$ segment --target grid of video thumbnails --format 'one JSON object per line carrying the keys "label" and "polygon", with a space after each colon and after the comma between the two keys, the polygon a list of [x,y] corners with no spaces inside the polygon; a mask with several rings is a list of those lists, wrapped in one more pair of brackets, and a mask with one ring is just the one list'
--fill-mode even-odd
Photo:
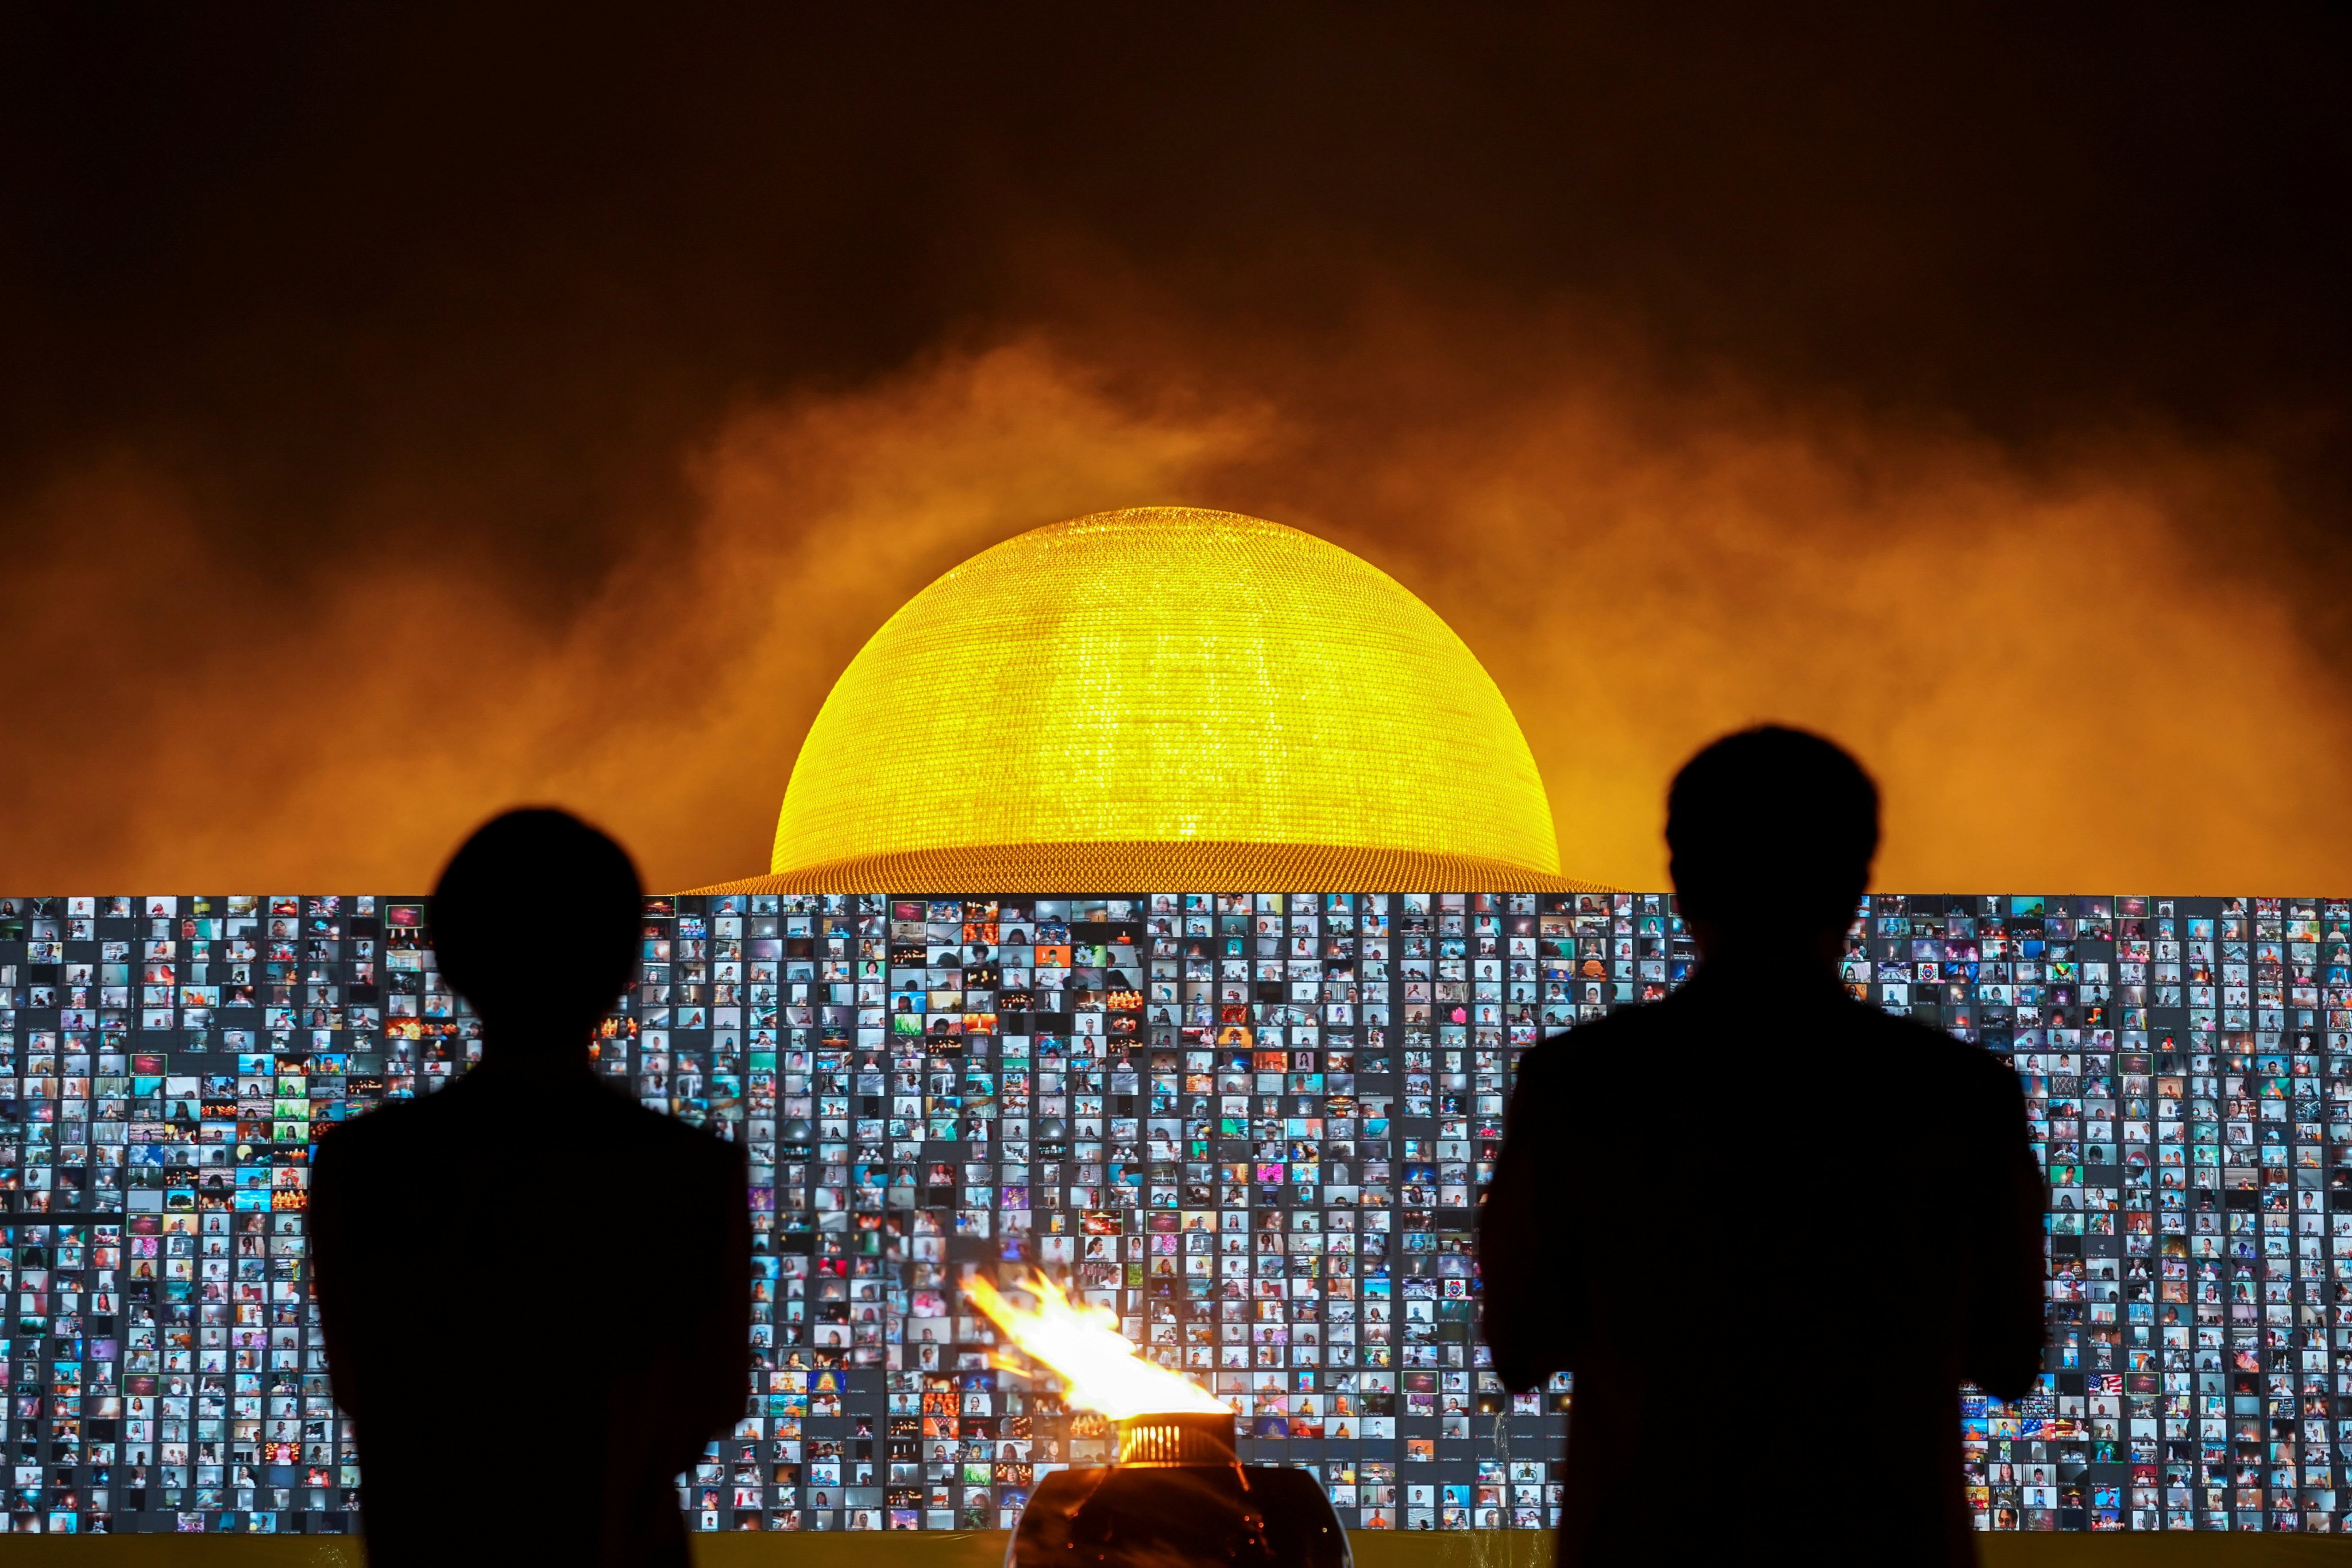
{"label": "grid of video thumbnails", "polygon": [[[958,1291],[975,1270],[1011,1283],[1040,1268],[1118,1317],[1130,1341],[1236,1407],[1247,1458],[1315,1472],[1346,1525],[1364,1529],[1539,1529],[1555,1520],[1571,1386],[1513,1396],[1495,1381],[1474,1331],[1473,1204],[1496,1155],[1514,1058],[1549,1033],[1668,993],[1695,958],[1665,895],[1165,893],[1118,898],[685,897],[647,900],[636,981],[595,1042],[595,1070],[643,1102],[744,1143],[757,1251],[743,1416],[680,1483],[680,1505],[698,1530],[1006,1528],[1043,1473],[1109,1457],[1105,1425],[1061,1405],[1054,1384],[992,1367],[991,1333]],[[341,1532],[361,1529],[366,1484],[329,1385],[302,1233],[310,1149],[333,1122],[446,1086],[479,1055],[478,1026],[440,979],[418,898],[151,895],[0,900],[0,1267],[9,1531]],[[2021,1074],[2050,1189],[2046,1372],[2023,1400],[1962,1399],[1968,1499],[1985,1530],[2341,1530],[2352,1441],[2352,910],[2328,900],[1877,896],[1864,903],[1843,966],[1854,996],[1981,1045]]]}

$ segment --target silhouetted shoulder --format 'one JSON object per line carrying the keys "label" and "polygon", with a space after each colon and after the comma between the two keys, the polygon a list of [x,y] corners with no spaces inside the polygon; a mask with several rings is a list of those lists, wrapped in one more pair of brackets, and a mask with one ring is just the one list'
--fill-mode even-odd
{"label": "silhouetted shoulder", "polygon": [[636,1124],[636,1131],[656,1158],[687,1169],[721,1176],[746,1166],[744,1149],[709,1131],[624,1099],[623,1106]]}
{"label": "silhouetted shoulder", "polygon": [[1622,1052],[1659,1039],[1673,1029],[1674,1020],[1661,1005],[1654,1003],[1621,1007],[1603,1018],[1587,1022],[1545,1038],[1522,1061],[1544,1053],[1549,1067],[1563,1070],[1579,1064],[1613,1059]]}
{"label": "silhouetted shoulder", "polygon": [[457,1152],[488,1138],[506,1143],[546,1144],[577,1139],[600,1148],[641,1178],[661,1172],[715,1180],[744,1168],[743,1151],[715,1134],[659,1112],[584,1075],[570,1079],[496,1077],[477,1071],[426,1097],[382,1108],[334,1128],[320,1140],[316,1159],[321,1169],[365,1169],[435,1148]]}
{"label": "silhouetted shoulder", "polygon": [[314,1167],[368,1162],[380,1151],[389,1155],[422,1131],[418,1113],[424,1110],[426,1101],[402,1101],[378,1107],[359,1117],[332,1125],[320,1135],[313,1155]]}
{"label": "silhouetted shoulder", "polygon": [[1630,1064],[1660,1065],[1672,1044],[1661,1009],[1654,1004],[1626,1008],[1547,1037],[1520,1055],[1514,1072],[1507,1132],[1541,1137],[1576,1124],[1580,1105],[1601,1110],[1615,1101],[1607,1088],[1623,1081]]}
{"label": "silhouetted shoulder", "polygon": [[1522,1056],[1517,1072],[1538,1097],[1594,1079],[1612,1081],[1631,1064],[1669,1066],[1676,1054],[1715,1044],[1737,1047],[1746,1036],[1744,1011],[1751,1003],[1759,1009],[1758,1021],[1817,1037],[1822,1047],[1862,1051],[1876,1066],[1897,1071],[1923,1087],[1942,1086],[1940,1091],[1997,1107],[2016,1100],[2021,1089],[2008,1064],[1981,1047],[1918,1023],[1835,994],[1796,1000],[1736,993],[1717,993],[1712,997],[1683,989],[1664,1000],[1619,1008],[1606,1016],[1547,1037]]}
{"label": "silhouetted shoulder", "polygon": [[1941,1085],[1965,1103],[1998,1108],[2021,1100],[2021,1086],[2009,1063],[1980,1047],[1907,1018],[1890,1016],[1856,1002],[1853,1009],[1869,1018],[1874,1047],[1886,1053],[1889,1059],[1900,1061],[1927,1087]]}
{"label": "silhouetted shoulder", "polygon": [[1660,1047],[1674,1031],[1674,1021],[1659,1004],[1645,1004],[1619,1009],[1605,1016],[1549,1036],[1522,1054],[1517,1065],[1518,1082],[1558,1087],[1592,1074],[1617,1071],[1636,1054]]}

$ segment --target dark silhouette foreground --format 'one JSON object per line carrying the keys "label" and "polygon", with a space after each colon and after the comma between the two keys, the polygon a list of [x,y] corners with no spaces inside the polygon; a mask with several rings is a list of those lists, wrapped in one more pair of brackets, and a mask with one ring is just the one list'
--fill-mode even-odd
{"label": "dark silhouette foreground", "polygon": [[1970,1564],[1976,1545],[1962,1481],[1958,1385],[1965,1379],[2005,1398],[2022,1394],[2041,1370],[2043,1193],[2015,1075],[1985,1051],[1851,1000],[1834,967],[1877,840],[1875,789],[1849,756],[1817,737],[1769,728],[1728,737],[1703,752],[1678,775],[1668,805],[1674,881],[1702,959],[1690,982],[1663,1003],[1626,1010],[1545,1042],[1524,1058],[1478,1235],[1486,1336],[1503,1383],[1525,1391],[1559,1369],[1575,1374],[1559,1563],[1777,1562]]}
{"label": "dark silhouette foreground", "polygon": [[429,910],[438,963],[484,1020],[483,1061],[447,1089],[339,1126],[319,1145],[309,1214],[317,1289],[336,1398],[356,1425],[369,1561],[377,1566],[466,1562],[685,1565],[689,1553],[674,1481],[741,1413],[746,1387],[750,1237],[744,1159],[738,1148],[627,1100],[591,1076],[589,1034],[625,984],[635,956],[641,889],[626,855],[608,838],[560,812],[522,810],[495,819],[467,842],[444,873]]}

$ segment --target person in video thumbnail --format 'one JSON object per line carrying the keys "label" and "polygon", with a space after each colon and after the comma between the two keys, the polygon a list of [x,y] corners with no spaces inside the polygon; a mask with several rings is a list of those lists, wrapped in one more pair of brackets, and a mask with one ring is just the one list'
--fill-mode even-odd
{"label": "person in video thumbnail", "polygon": [[[1560,1512],[1559,1565],[1774,1559],[1969,1564],[1976,1554],[1960,1454],[1959,1384],[2014,1400],[2035,1383],[2042,1340],[2042,1181],[2032,1152],[2020,1080],[1985,1050],[1852,1000],[1836,968],[1879,839],[1876,787],[1852,757],[1821,737],[1770,726],[1725,737],[1696,754],[1674,780],[1666,808],[1672,876],[1701,962],[1681,991],[1543,1042],[1522,1059],[1478,1233],[1484,1329],[1497,1375],[1514,1392],[1572,1373],[1574,1403]],[[1728,1467],[1700,1492],[1655,1459],[1657,1436],[1720,1402],[1724,1387],[1746,1389],[1777,1431],[1860,1434],[1841,1456],[1837,1501],[1819,1508],[1788,1508],[1785,1476],[1773,1465]],[[1651,1121],[1623,1114],[1627,1075],[1667,1074],[1694,1085],[1664,1152]],[[1654,1266],[1659,1225],[1707,1237],[1714,1262],[1703,1272]],[[1887,1102],[1917,1108],[1905,1125],[1873,1145],[1867,1179],[1855,1180],[1853,1132]],[[1739,1310],[1722,1312],[1727,1283],[1739,1290]]]}
{"label": "person in video thumbnail", "polygon": [[[383,1109],[334,1128],[318,1145],[308,1218],[316,1288],[336,1399],[352,1417],[367,1486],[366,1547],[373,1568],[450,1561],[687,1565],[689,1554],[674,1482],[741,1413],[750,1321],[749,1173],[740,1148],[623,1097],[592,1074],[588,1043],[629,978],[643,895],[626,852],[602,833],[561,812],[535,808],[501,815],[470,837],[445,869],[428,910],[440,970],[483,1021],[480,1065],[430,1098]],[[492,1396],[533,1412],[533,1439],[501,1458],[499,1487],[467,1486],[457,1479],[479,1446],[469,1415]]]}

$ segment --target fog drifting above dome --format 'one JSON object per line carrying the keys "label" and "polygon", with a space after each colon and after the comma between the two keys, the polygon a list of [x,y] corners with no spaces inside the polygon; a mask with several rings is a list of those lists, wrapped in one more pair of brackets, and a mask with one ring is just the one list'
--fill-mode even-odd
{"label": "fog drifting above dome", "polygon": [[1394,580],[1349,552],[1298,530],[1239,514],[1182,508],[1139,508],[1092,515],[1027,531],[970,558],[909,599],[851,660],[809,730],[782,805],[769,876],[724,885],[730,890],[998,892],[1381,888],[1522,889],[1589,886],[1561,879],[1551,815],[1531,753],[1501,693],[1451,627]]}

